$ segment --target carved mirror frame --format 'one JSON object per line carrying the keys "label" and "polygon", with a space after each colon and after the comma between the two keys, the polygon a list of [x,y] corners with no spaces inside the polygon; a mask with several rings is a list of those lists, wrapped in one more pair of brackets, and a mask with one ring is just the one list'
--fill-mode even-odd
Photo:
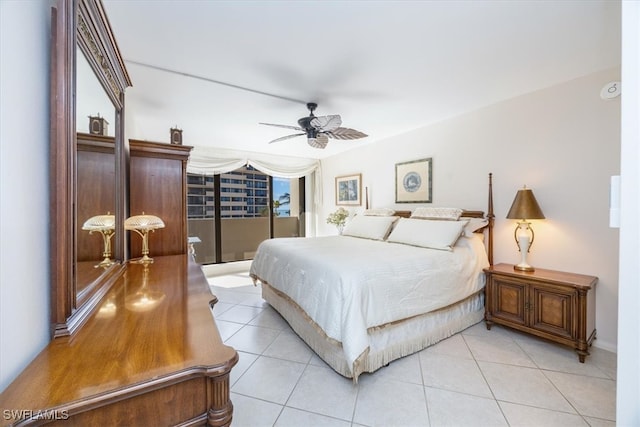
{"label": "carved mirror frame", "polygon": [[[131,84],[103,6],[100,0],[58,0],[52,9],[51,94],[51,117],[50,206],[51,302],[52,334],[54,338],[71,335],[82,325],[124,269],[126,236],[123,228],[126,205],[126,145],[123,126],[124,108],[124,90]],[[114,160],[115,164],[115,234],[112,248],[115,259],[120,261],[110,267],[79,299],[76,291],[77,219],[76,205],[77,191],[77,177],[76,98],[75,94],[76,72],[76,46],[82,51],[115,108]]]}

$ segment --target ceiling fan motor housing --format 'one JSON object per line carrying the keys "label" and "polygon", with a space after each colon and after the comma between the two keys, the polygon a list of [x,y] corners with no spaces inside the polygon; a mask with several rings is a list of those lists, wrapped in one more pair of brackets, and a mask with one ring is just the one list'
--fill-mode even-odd
{"label": "ceiling fan motor housing", "polygon": [[308,116],[310,117],[305,117],[301,118],[298,120],[298,124],[302,129],[306,130],[315,129],[312,125],[311,127],[311,121],[316,117],[312,116]]}
{"label": "ceiling fan motor housing", "polygon": [[305,130],[308,138],[317,138],[318,131],[315,127],[311,125],[311,122],[315,117],[313,113],[316,108],[317,108],[317,104],[312,102],[307,103],[307,108],[309,109],[310,115],[307,117],[300,118],[298,121],[299,126]]}

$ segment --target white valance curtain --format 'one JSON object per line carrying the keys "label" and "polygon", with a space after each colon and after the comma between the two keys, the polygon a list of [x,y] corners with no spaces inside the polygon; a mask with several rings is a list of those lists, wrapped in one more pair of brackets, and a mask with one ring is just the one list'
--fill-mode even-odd
{"label": "white valance curtain", "polygon": [[187,172],[211,175],[229,172],[244,166],[249,165],[272,176],[283,178],[299,178],[310,174],[320,169],[320,160],[285,156],[278,156],[261,153],[226,149],[194,146],[187,167]]}
{"label": "white valance curtain", "polygon": [[321,164],[319,160],[286,156],[278,156],[261,153],[238,150],[194,146],[187,165],[187,172],[199,174],[214,175],[229,172],[248,165],[262,172],[275,177],[284,178],[299,178],[308,175],[311,179],[313,207],[311,213],[315,215],[322,203],[322,191]]}

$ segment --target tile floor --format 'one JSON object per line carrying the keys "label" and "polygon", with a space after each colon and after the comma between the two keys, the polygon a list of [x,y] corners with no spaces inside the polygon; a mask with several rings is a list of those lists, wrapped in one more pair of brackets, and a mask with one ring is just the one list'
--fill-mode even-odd
{"label": "tile floor", "polygon": [[253,286],[245,270],[208,278],[212,291],[219,299],[213,311],[222,339],[238,351],[240,360],[231,373],[231,396],[234,407],[233,427],[282,426],[538,426],[615,426],[616,357],[614,353],[593,347],[584,364],[580,364],[573,350],[496,325],[488,332],[482,322],[416,354],[397,360],[372,374],[362,374],[357,385],[333,371],[291,330],[287,324],[260,296],[260,288]]}

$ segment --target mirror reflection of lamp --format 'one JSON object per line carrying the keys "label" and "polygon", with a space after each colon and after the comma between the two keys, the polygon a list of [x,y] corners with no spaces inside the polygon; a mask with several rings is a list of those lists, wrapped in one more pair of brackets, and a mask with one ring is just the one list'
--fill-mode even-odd
{"label": "mirror reflection of lamp", "polygon": [[533,266],[529,265],[526,258],[535,237],[531,224],[527,219],[546,219],[534,196],[532,190],[525,187],[518,191],[506,218],[511,219],[519,219],[514,233],[514,237],[521,253],[521,262],[513,267],[515,270],[531,272],[535,270]]}
{"label": "mirror reflection of lamp", "polygon": [[124,221],[125,229],[134,231],[142,237],[142,257],[136,260],[129,261],[133,263],[140,263],[144,264],[153,263],[153,259],[148,256],[149,252],[148,236],[149,232],[165,227],[164,222],[159,217],[152,215],[146,215],[143,211],[142,215],[131,216]]}
{"label": "mirror reflection of lamp", "polygon": [[83,230],[88,230],[90,235],[95,231],[100,232],[103,238],[104,248],[102,256],[105,258],[100,263],[95,266],[95,268],[101,267],[105,268],[112,265],[116,262],[111,259],[111,239],[115,233],[115,217],[108,212],[107,215],[102,215],[94,216],[85,221],[82,227]]}
{"label": "mirror reflection of lamp", "polygon": [[149,263],[143,263],[142,281],[142,285],[137,291],[129,295],[125,296],[125,306],[128,310],[138,312],[144,312],[149,311],[155,308],[165,299],[166,295],[161,291],[150,289],[148,285]]}
{"label": "mirror reflection of lamp", "polygon": [[97,318],[109,318],[114,316],[117,312],[117,306],[115,296],[112,295],[106,300],[101,304],[96,315]]}

